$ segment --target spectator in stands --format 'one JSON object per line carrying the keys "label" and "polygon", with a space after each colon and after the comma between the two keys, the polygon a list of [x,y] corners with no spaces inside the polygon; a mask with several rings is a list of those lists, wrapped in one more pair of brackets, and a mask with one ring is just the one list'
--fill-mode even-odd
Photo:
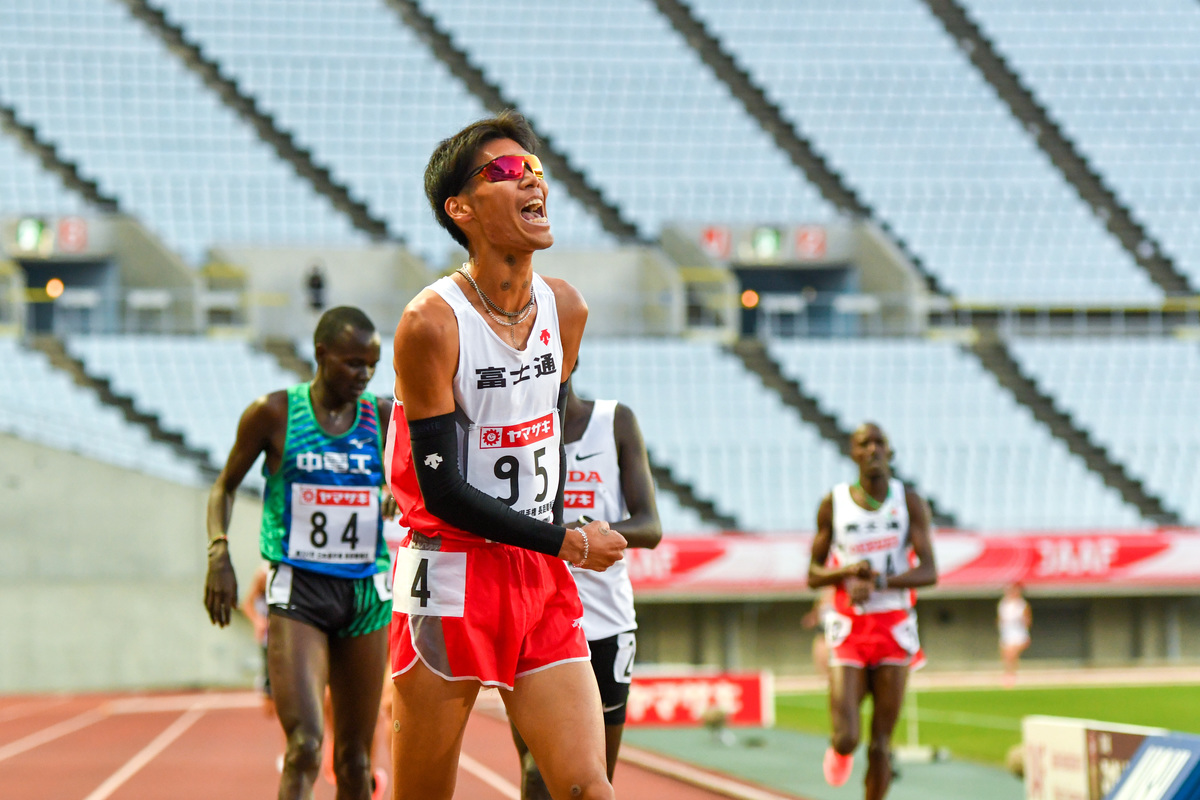
{"label": "spectator in stands", "polygon": [[325,306],[325,280],[321,262],[317,261],[312,265],[307,278],[306,284],[308,291],[309,308],[315,312],[322,312]]}
{"label": "spectator in stands", "polygon": [[1003,673],[1002,684],[1007,688],[1015,687],[1018,664],[1021,655],[1028,647],[1031,640],[1029,631],[1032,623],[1032,614],[1030,606],[1022,594],[1022,587],[1018,584],[1012,584],[1006,588],[997,608],[997,617],[1000,651],[1003,663]]}
{"label": "spectator in stands", "polygon": [[391,413],[365,390],[379,357],[379,338],[371,321],[357,308],[338,307],[323,314],[314,334],[317,369],[314,381],[267,394],[251,403],[242,416],[234,446],[209,495],[207,523],[209,541],[205,604],[213,624],[226,626],[237,598],[237,581],[228,551],[227,531],[236,490],[260,454],[265,454],[266,489],[260,540],[261,555],[272,564],[265,584],[268,609],[268,671],[277,714],[287,738],[279,792],[279,798],[310,798],[320,765],[323,736],[323,697],[328,684],[334,711],[334,763],[340,799],[368,798],[375,780],[377,797],[383,790],[371,773],[370,753],[387,657],[387,627],[391,613],[390,560],[381,532],[382,518],[394,509],[383,486],[382,433]]}
{"label": "spectator in stands", "polygon": [[532,271],[532,254],[552,244],[541,163],[533,154],[537,139],[521,115],[507,112],[469,125],[435,147],[425,174],[426,194],[438,219],[471,258],[459,271],[425,288],[405,309],[395,335],[396,405],[389,437],[389,480],[412,536],[397,554],[397,592],[391,637],[396,734],[393,738],[395,798],[447,800],[453,795],[464,729],[481,685],[498,686],[509,714],[535,758],[553,797],[598,799],[614,797],[607,777],[601,703],[581,622],[583,610],[566,562],[601,572],[622,557],[626,540],[601,519],[570,530],[562,525],[565,458],[562,442],[562,413],[588,311],[580,293],[562,280],[543,278]]}
{"label": "spectator in stands", "polygon": [[[630,547],[655,548],[663,536],[655,504],[655,492],[646,449],[636,417],[629,408],[612,400],[582,400],[575,394],[570,380],[563,428],[568,475],[565,487],[564,520],[568,526],[578,526],[593,518],[608,520],[626,539]],[[571,569],[583,606],[583,628],[591,653],[591,665],[600,691],[605,728],[607,777],[613,779],[623,732],[636,648],[636,622],[631,581],[623,560],[603,572]],[[514,725],[512,734],[522,762],[521,800],[549,800],[549,794],[533,757]]]}
{"label": "spectator in stands", "polygon": [[864,423],[851,434],[851,457],[860,469],[856,484],[840,483],[819,505],[808,579],[810,587],[834,586],[834,612],[828,617],[826,633],[831,651],[830,699],[832,722],[831,747],[826,751],[823,767],[827,782],[840,787],[849,777],[860,736],[860,706],[867,692],[873,696],[873,707],[865,784],[865,800],[882,800],[891,782],[890,740],[902,706],[909,669],[921,658],[914,607],[916,588],[936,584],[937,572],[929,527],[930,514],[925,500],[890,475],[891,450],[885,432],[875,423]]}

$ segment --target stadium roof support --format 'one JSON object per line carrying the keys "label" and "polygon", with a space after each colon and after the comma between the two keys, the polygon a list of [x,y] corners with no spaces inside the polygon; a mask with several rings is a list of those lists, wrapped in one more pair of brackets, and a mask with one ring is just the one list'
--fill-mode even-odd
{"label": "stadium roof support", "polygon": [[[807,422],[816,427],[822,436],[849,458],[851,432],[842,428],[835,417],[823,410],[817,400],[805,391],[797,381],[788,377],[773,358],[762,341],[758,339],[744,338],[727,349],[741,360],[748,370],[757,375],[767,389],[776,393],[784,404],[792,408]],[[955,528],[958,524],[953,514],[939,508],[937,501],[912,481],[894,472],[895,477],[919,489],[930,505],[934,523],[940,526]]]}
{"label": "stadium roof support", "polygon": [[110,212],[119,212],[120,208],[117,199],[103,193],[96,182],[82,176],[76,164],[63,158],[58,152],[54,144],[43,140],[34,126],[23,122],[18,118],[13,107],[0,100],[0,133],[13,136],[24,147],[36,156],[47,171],[57,175],[64,185],[82,196],[97,209]]}
{"label": "stadium roof support", "polygon": [[1033,135],[1039,146],[1083,200],[1092,206],[1131,257],[1167,295],[1197,294],[1196,290],[1145,228],[1139,223],[1083,157],[986,37],[955,0],[923,0],[931,11],[1009,108],[1011,112]]}
{"label": "stadium roof support", "polygon": [[300,177],[307,181],[341,213],[346,215],[354,226],[374,239],[403,243],[403,237],[391,232],[382,218],[375,215],[365,203],[352,197],[347,186],[337,180],[329,169],[317,163],[309,150],[299,146],[289,132],[280,128],[273,117],[260,108],[254,97],[245,93],[237,83],[223,74],[218,64],[207,56],[201,48],[187,38],[182,28],[166,17],[165,13],[143,0],[120,0],[135,18],[141,21],[228,106],[255,130],[261,139],[272,148],[280,158],[289,163]]}
{"label": "stadium roof support", "polygon": [[1089,469],[1101,478],[1105,484],[1117,491],[1126,502],[1134,506],[1145,519],[1160,525],[1181,525],[1182,521],[1176,513],[1165,507],[1161,499],[1151,494],[1141,482],[1131,477],[1122,464],[1113,459],[1104,448],[1094,442],[1088,432],[1078,426],[1071,416],[1059,410],[1052,398],[1043,392],[1033,380],[1026,376],[1000,336],[991,331],[980,336],[969,348],[980,362],[1017,401],[1027,407],[1037,421],[1041,423],[1073,453],[1081,458]]}
{"label": "stadium roof support", "polygon": [[812,146],[810,142],[786,120],[778,106],[771,102],[745,71],[685,5],[677,0],[653,0],[655,6],[693,48],[718,79],[725,83],[733,94],[776,144],[819,190],[825,199],[849,216],[874,220],[888,235],[904,255],[921,273],[930,291],[943,296],[949,293],[939,285],[936,277],[925,269],[921,261],[873,210],[843,181],[841,177]]}

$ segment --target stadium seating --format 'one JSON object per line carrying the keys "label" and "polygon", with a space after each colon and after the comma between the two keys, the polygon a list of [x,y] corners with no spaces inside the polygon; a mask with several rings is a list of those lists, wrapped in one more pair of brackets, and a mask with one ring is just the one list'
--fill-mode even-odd
{"label": "stadium seating", "polygon": [[1148,0],[1134,4],[1116,0],[1095,0],[1080,4],[1071,0],[963,0],[965,9],[1110,187],[1196,286],[1200,286],[1200,226],[1196,226],[1194,210],[1200,202],[1200,110],[1196,103],[1196,86],[1200,84],[1200,6],[1193,0]]}
{"label": "stadium seating", "polygon": [[[222,467],[233,444],[241,414],[255,398],[298,382],[296,376],[282,369],[272,357],[256,351],[243,341],[161,336],[94,336],[73,338],[67,342],[68,352],[83,362],[88,374],[109,379],[115,392],[132,398],[138,410],[157,415],[164,429],[182,433],[188,444],[207,451],[214,466]],[[265,484],[257,467],[249,471],[243,485],[260,489]]]}
{"label": "stadium seating", "polygon": [[836,483],[853,477],[853,465],[745,369],[735,357],[710,344],[650,339],[585,340],[575,378],[577,392],[584,397],[617,399],[635,411],[653,460],[670,468],[675,476],[691,484],[699,496],[713,501],[719,511],[735,518],[742,529],[756,531],[811,530],[820,498]]}
{"label": "stadium seating", "polygon": [[548,135],[645,236],[656,237],[666,222],[795,222],[828,220],[834,212],[671,26],[646,0],[561,0],[552,4],[525,0],[500,4],[485,0],[426,0],[422,6],[484,72]]}
{"label": "stadium seating", "polygon": [[44,170],[35,158],[21,147],[16,140],[0,133],[0,174],[5,176],[0,182],[0,217],[11,215],[68,215],[79,214],[87,210],[88,204],[82,197],[64,187],[57,177]]}
{"label": "stadium seating", "polygon": [[[393,11],[378,0],[327,0],[323,2],[293,2],[289,0],[163,0],[164,12],[250,95],[323,164],[394,231],[404,236],[409,246],[435,264],[442,264],[453,242],[434,218],[423,192],[423,171],[436,144],[471,121],[489,115],[483,106]],[[615,243],[594,218],[562,189],[556,189],[548,203],[558,247],[601,249]]]}
{"label": "stadium seating", "polygon": [[745,3],[734,0],[691,0],[693,9],[793,124],[942,282],[959,300],[1008,304],[1062,302],[1127,304],[1160,300],[1162,296],[1052,165],[920,0],[819,0],[803,3],[781,0]]}
{"label": "stadium seating", "polygon": [[674,493],[656,486],[656,507],[664,537],[685,535],[690,536],[699,536],[718,535],[721,531],[715,526],[704,521],[694,509],[682,505]]}
{"label": "stadium seating", "polygon": [[1163,339],[1116,338],[1076,338],[1070,339],[1013,338],[1008,345],[1026,371],[1083,429],[1136,479],[1190,524],[1200,524],[1200,494],[1196,493],[1195,476],[1200,464],[1200,433],[1196,423],[1200,416],[1200,350],[1194,342]]}
{"label": "stadium seating", "polygon": [[144,428],[129,423],[118,410],[103,403],[93,391],[76,385],[68,375],[52,367],[44,355],[24,349],[15,340],[0,338],[0,361],[4,366],[4,378],[0,383],[0,430],[18,437],[59,449],[76,452],[89,458],[142,472],[177,483],[198,486],[204,482],[196,465],[181,458],[167,445],[150,440]]}
{"label": "stadium seating", "polygon": [[0,95],[66,159],[77,163],[82,176],[96,180],[103,194],[111,195],[193,264],[202,261],[206,248],[215,243],[355,245],[367,239],[283,161],[142,24],[118,3],[92,0],[58,0],[50,4],[29,0],[11,0],[0,17]]}
{"label": "stadium seating", "polygon": [[902,339],[870,340],[775,341],[768,348],[786,374],[792,377],[848,430],[868,420],[883,426],[896,452],[896,466],[942,508],[954,514],[960,527],[981,530],[1143,526],[1139,513],[1093,473],[988,374],[976,359],[953,344]]}

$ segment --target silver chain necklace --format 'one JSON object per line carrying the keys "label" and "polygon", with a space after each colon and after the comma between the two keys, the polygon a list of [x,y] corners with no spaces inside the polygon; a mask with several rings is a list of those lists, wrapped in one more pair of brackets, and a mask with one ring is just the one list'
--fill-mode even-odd
{"label": "silver chain necklace", "polygon": [[529,300],[523,308],[514,312],[509,312],[495,304],[479,287],[467,269],[468,265],[464,263],[458,270],[475,290],[484,302],[486,306],[494,311],[511,319],[528,314],[529,310],[534,306],[534,290],[531,282]]}
{"label": "silver chain necklace", "polygon": [[[527,303],[521,310],[514,312],[509,312],[495,305],[486,295],[475,282],[467,269],[467,264],[463,264],[458,270],[474,289],[484,303],[484,310],[495,323],[509,328],[509,338],[515,348],[517,341],[515,327],[525,321],[535,306],[533,287],[530,287],[530,297]],[[506,316],[509,320],[501,319],[492,309]]]}

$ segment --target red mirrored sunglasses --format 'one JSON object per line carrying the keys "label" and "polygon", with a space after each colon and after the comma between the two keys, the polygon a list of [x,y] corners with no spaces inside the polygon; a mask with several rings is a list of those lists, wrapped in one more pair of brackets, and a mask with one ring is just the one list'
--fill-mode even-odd
{"label": "red mirrored sunglasses", "polygon": [[464,181],[464,187],[474,176],[479,175],[489,182],[494,182],[520,180],[524,176],[526,164],[531,169],[536,178],[541,179],[544,173],[540,160],[537,156],[530,154],[523,155],[505,155],[497,157],[487,162],[471,172]]}

